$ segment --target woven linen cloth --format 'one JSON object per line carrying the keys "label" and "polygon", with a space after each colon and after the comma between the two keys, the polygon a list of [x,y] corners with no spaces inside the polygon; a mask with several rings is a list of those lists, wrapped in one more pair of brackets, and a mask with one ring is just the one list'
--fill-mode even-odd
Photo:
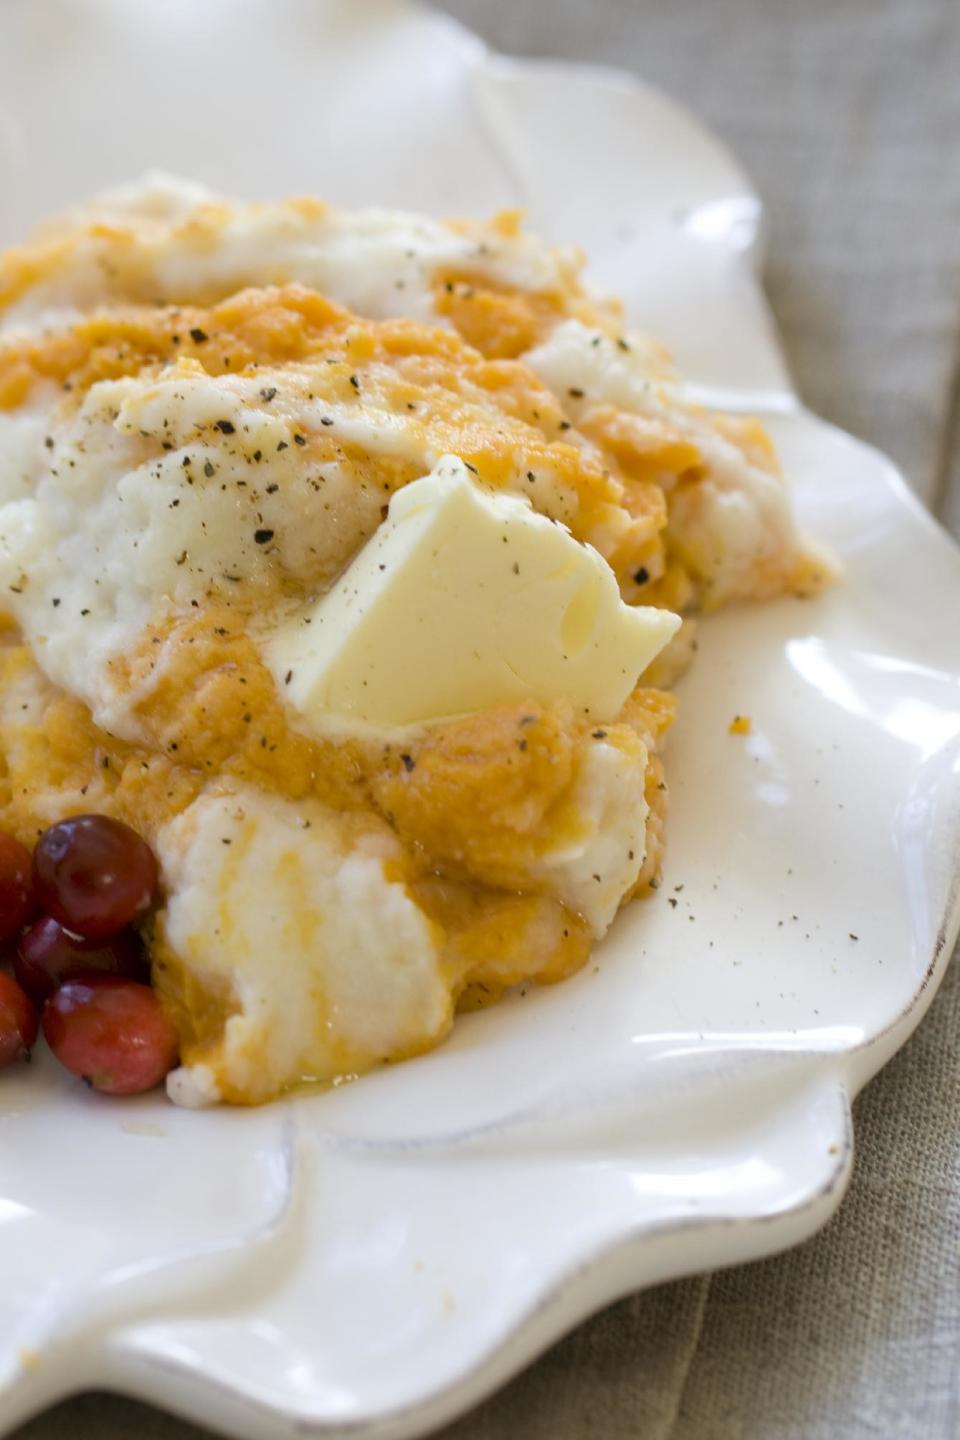
{"label": "woven linen cloth", "polygon": [[[960,534],[960,2],[954,0],[448,0],[441,5],[503,50],[625,65],[680,98],[733,146],[767,203],[771,224],[767,287],[799,390],[814,409],[892,454],[916,490]],[[816,1238],[776,1259],[657,1288],[617,1304],[576,1331],[480,1409],[443,1432],[443,1440],[900,1440],[956,1440],[960,1435],[960,964],[954,964],[918,1034],[867,1090],[856,1106],[857,1155],[851,1189],[835,1220]],[[206,1432],[127,1400],[92,1394],[63,1404],[20,1430],[16,1440],[202,1440]]]}

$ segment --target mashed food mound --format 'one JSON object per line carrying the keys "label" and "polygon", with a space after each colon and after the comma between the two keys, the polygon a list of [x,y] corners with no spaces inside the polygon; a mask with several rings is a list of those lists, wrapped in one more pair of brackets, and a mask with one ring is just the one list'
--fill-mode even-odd
{"label": "mashed food mound", "polygon": [[[180,1032],[182,1064],[168,1085],[178,1103],[262,1102],[303,1079],[333,1079],[426,1050],[446,1035],[456,1009],[488,1003],[522,980],[557,981],[579,968],[622,904],[649,888],[660,865],[666,789],[659,751],[674,709],[663,688],[688,659],[693,613],[733,600],[812,590],[823,569],[798,539],[772,447],[757,422],[713,416],[687,403],[666,359],[652,343],[624,335],[615,309],[583,290],[576,260],[524,236],[511,215],[486,224],[449,224],[385,212],[340,213],[312,199],[261,205],[231,204],[191,186],[155,181],[78,210],[0,261],[0,578],[7,642],[0,654],[0,823],[27,842],[56,818],[98,810],[129,822],[156,847],[165,898],[151,940],[155,982]],[[564,697],[562,685],[412,725],[321,724],[275,656],[283,627],[306,625],[393,519],[390,500],[414,481],[455,472],[496,517],[519,505],[603,556],[625,604],[666,608],[685,617],[677,636],[644,675],[629,674],[614,714]],[[531,624],[529,604],[504,592],[499,624]],[[595,617],[577,614],[577,632],[589,637]]]}

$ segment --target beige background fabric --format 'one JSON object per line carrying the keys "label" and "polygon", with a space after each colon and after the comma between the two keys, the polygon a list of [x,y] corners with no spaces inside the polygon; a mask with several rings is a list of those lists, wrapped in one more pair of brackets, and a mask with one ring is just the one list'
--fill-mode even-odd
{"label": "beige background fabric", "polygon": [[[767,288],[799,388],[813,408],[885,449],[902,465],[913,487],[960,533],[960,0],[445,0],[442,6],[507,51],[618,63],[673,92],[733,145],[767,201],[771,223]],[[856,1105],[857,1158],[852,1188],[836,1219],[817,1238],[778,1259],[658,1288],[617,1305],[585,1325],[474,1414],[444,1432],[443,1440],[956,1440],[960,1435],[960,964],[954,964],[922,1029]],[[129,1401],[90,1395],[61,1406],[22,1429],[16,1440],[204,1440],[204,1432]]]}

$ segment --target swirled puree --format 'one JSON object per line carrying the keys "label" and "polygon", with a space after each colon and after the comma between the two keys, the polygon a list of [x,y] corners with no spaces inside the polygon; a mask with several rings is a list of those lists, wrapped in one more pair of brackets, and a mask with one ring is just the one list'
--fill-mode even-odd
{"label": "swirled puree", "polygon": [[256,205],[228,202],[195,186],[156,178],[76,210],[0,260],[0,580],[8,642],[0,654],[0,824],[27,841],[55,818],[98,810],[131,822],[158,850],[165,895],[152,938],[154,981],[180,1032],[182,1063],[167,1084],[179,1104],[264,1101],[305,1078],[330,1080],[426,1050],[448,1033],[455,1010],[488,1003],[521,981],[556,981],[578,968],[625,902],[656,885],[667,791],[659,751],[674,710],[666,685],[690,657],[693,614],[726,602],[813,590],[825,569],[798,537],[772,446],[757,422],[698,411],[654,342],[623,334],[617,308],[583,288],[578,259],[523,234],[514,215],[457,224],[383,211],[341,212],[312,199]]}

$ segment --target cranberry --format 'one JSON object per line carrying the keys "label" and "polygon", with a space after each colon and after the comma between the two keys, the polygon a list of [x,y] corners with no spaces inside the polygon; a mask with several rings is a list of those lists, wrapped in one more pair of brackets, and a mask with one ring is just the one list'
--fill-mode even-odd
{"label": "cranberry", "polygon": [[37,1004],[42,1004],[62,982],[82,974],[97,973],[116,974],[145,981],[149,973],[142,943],[135,931],[127,929],[105,940],[86,940],[73,935],[50,915],[35,922],[22,934],[13,963],[14,973],[19,983]]}
{"label": "cranberry", "polygon": [[45,1005],[42,1018],[43,1033],[56,1058],[70,1071],[99,1091],[115,1095],[129,1095],[149,1090],[158,1085],[177,1062],[178,1038],[155,993],[147,986],[125,978],[108,975],[93,975],[64,982]]}
{"label": "cranberry", "polygon": [[32,896],[31,859],[29,851],[9,834],[0,831],[0,945],[13,938],[30,916],[33,907]]}
{"label": "cranberry", "polygon": [[34,892],[39,904],[68,930],[85,938],[100,939],[112,936],[145,914],[153,902],[158,880],[157,862],[147,843],[123,822],[101,815],[86,815],[67,819],[48,828],[40,838],[34,853]]}
{"label": "cranberry", "polygon": [[30,999],[20,986],[10,975],[0,971],[0,1069],[19,1058],[27,1058],[37,1037],[38,1029],[37,1013]]}

